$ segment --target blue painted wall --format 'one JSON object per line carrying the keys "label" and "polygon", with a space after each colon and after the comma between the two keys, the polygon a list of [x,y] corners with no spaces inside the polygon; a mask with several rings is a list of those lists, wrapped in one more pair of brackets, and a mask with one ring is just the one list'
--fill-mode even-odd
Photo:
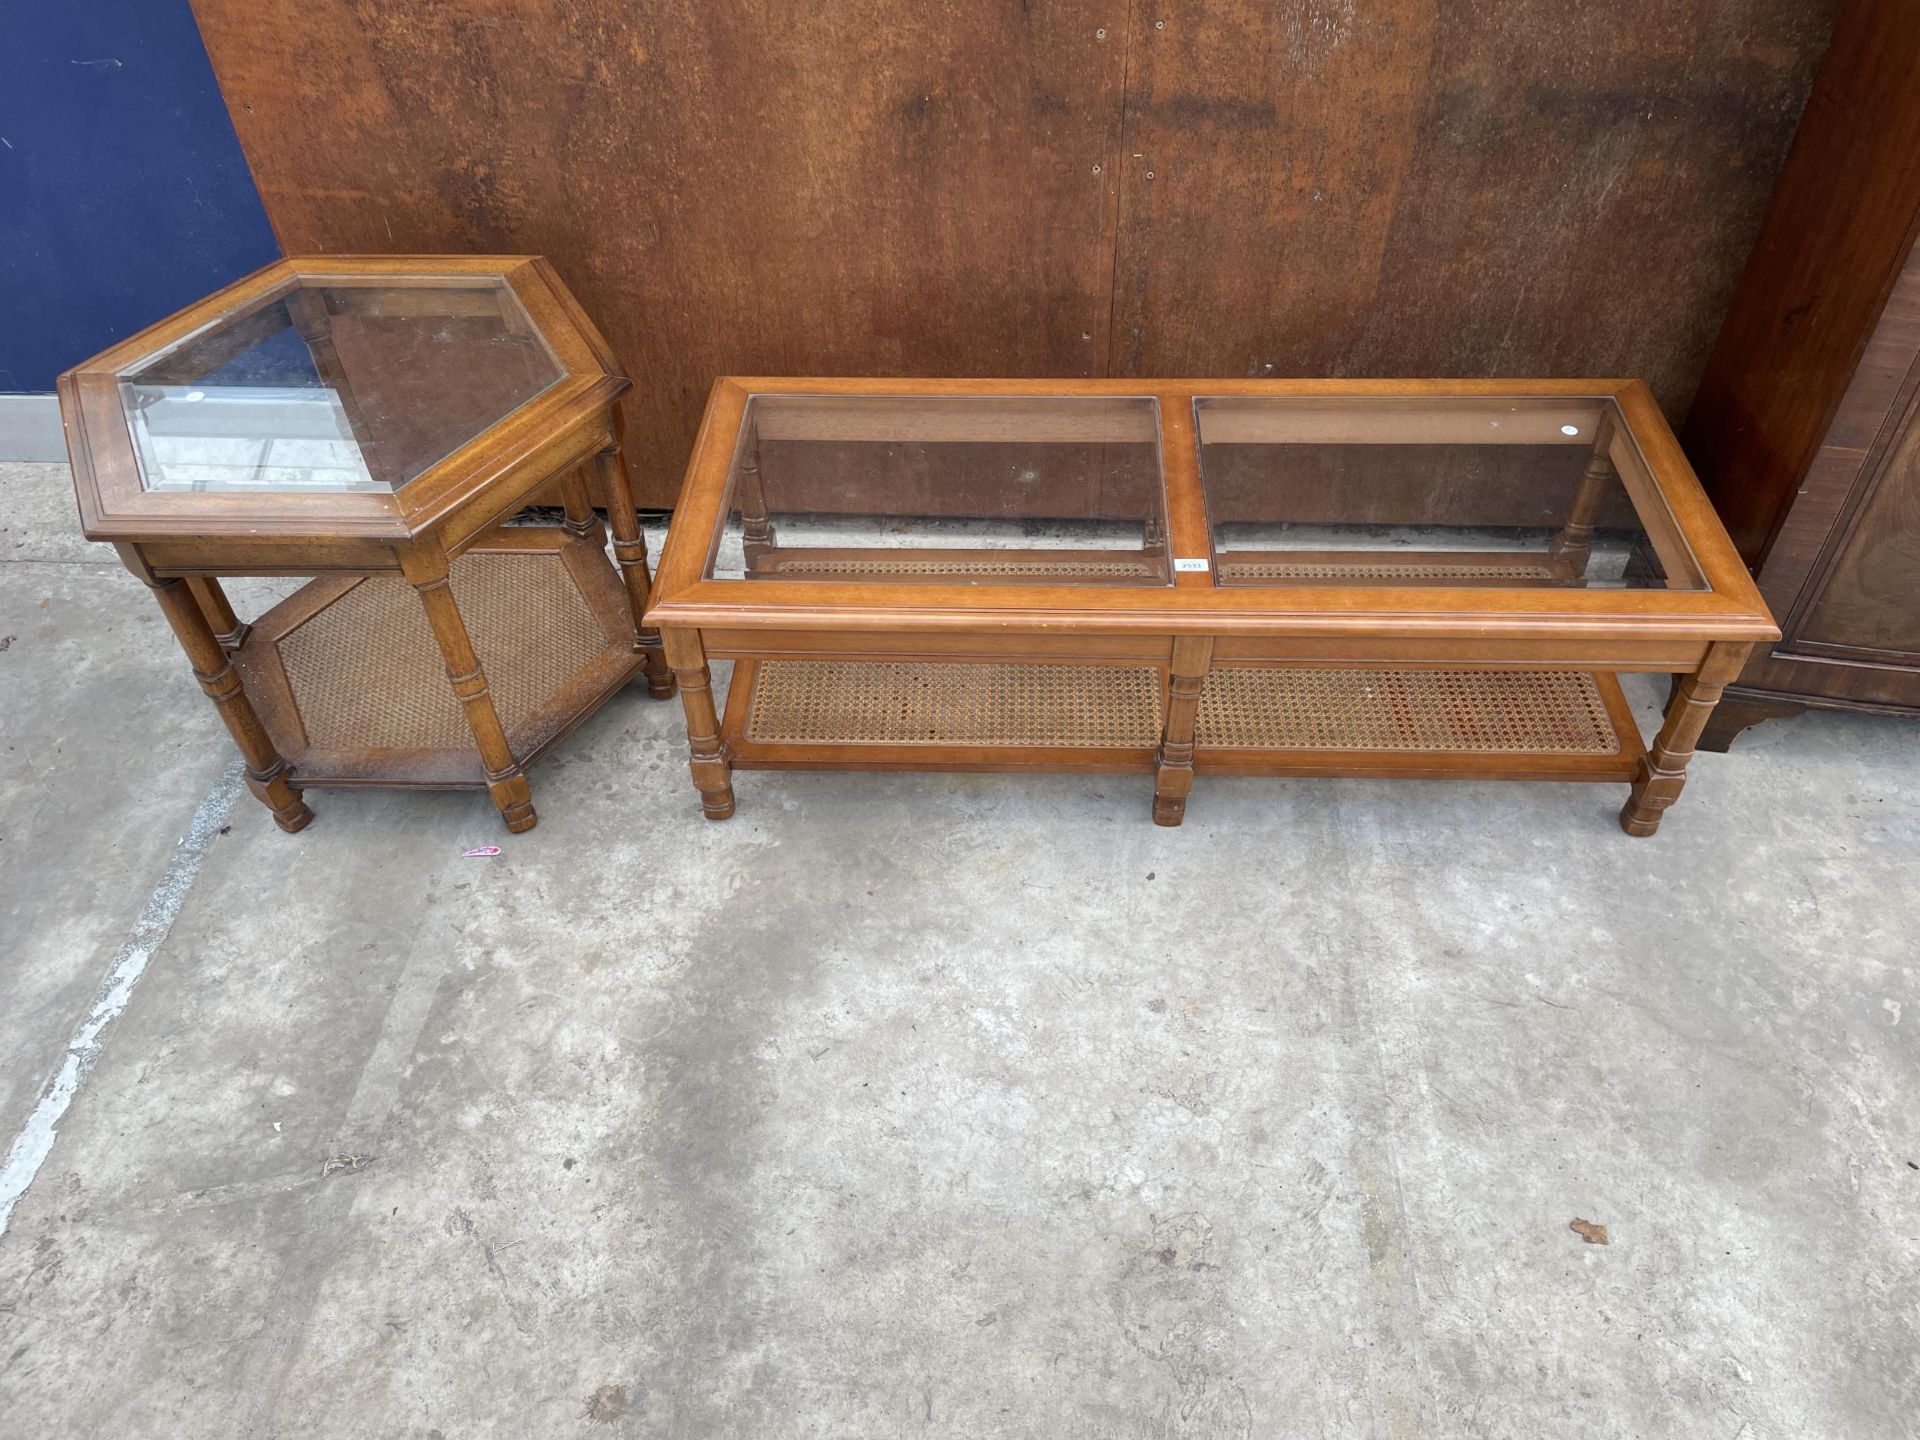
{"label": "blue painted wall", "polygon": [[211,69],[187,0],[0,0],[0,392],[49,391],[60,371],[279,255]]}

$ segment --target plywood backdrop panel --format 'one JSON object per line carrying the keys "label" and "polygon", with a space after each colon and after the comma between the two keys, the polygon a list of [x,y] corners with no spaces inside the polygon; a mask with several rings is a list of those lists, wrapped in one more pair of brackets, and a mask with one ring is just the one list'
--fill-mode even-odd
{"label": "plywood backdrop panel", "polygon": [[1684,409],[1753,236],[1830,26],[1832,0],[1632,0],[1579,8],[1553,0],[1471,5],[1425,0],[1290,0],[1153,5],[1149,0],[729,0],[194,0],[210,51],[276,232],[287,251],[479,250],[550,255],[633,373],[630,460],[643,502],[671,502],[711,375],[729,372],[1007,375],[1645,373],[1675,415]]}
{"label": "plywood backdrop panel", "polygon": [[1113,366],[1118,374],[1372,375],[1629,374],[1647,378],[1670,413],[1684,411],[1759,223],[1832,22],[1832,4],[1788,0],[1615,0],[1603,5],[1447,3],[1431,0],[1296,0],[1296,4],[1139,7],[1132,44]]}

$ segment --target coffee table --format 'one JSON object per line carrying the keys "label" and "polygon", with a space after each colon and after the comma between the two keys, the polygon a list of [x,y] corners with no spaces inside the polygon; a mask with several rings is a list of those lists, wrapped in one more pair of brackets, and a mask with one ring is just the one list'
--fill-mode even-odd
{"label": "coffee table", "polygon": [[[1648,390],[1639,381],[934,381],[725,378],[715,384],[645,618],[659,629],[686,708],[694,781],[709,819],[733,813],[733,769],[1143,772],[1154,775],[1154,820],[1179,824],[1196,774],[1589,780],[1629,784],[1622,827],[1649,836],[1679,794],[1700,728],[1753,645],[1779,634]],[[1647,749],[1614,677],[1629,670],[1678,676],[1660,733]],[[723,719],[716,714],[708,662],[737,661]]]}
{"label": "coffee table", "polygon": [[[537,823],[524,767],[629,680],[644,674],[655,696],[672,694],[658,638],[640,624],[649,588],[645,549],[620,456],[619,396],[630,387],[607,346],[545,260],[536,257],[324,256],[281,260],[65,373],[58,387],[84,532],[114,543],[127,567],[148,584],[245,759],[249,787],[290,833],[312,819],[303,792],[318,785],[486,788],[512,832]],[[236,618],[219,576],[319,576],[250,626]],[[530,502],[559,500],[563,525],[503,526]],[[620,571],[608,560],[588,476],[601,486]]]}

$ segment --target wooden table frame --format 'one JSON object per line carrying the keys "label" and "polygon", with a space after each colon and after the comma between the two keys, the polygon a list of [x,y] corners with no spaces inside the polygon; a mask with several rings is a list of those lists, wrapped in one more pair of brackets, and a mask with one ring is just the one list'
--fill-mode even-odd
{"label": "wooden table frame", "polygon": [[[1724,685],[1738,673],[1751,647],[1779,633],[1645,384],[1637,380],[1016,381],[722,377],[713,388],[645,619],[659,630],[686,709],[693,778],[708,819],[733,814],[733,767],[1152,771],[1156,822],[1179,824],[1196,772],[1338,775],[1520,776],[1500,756],[1384,757],[1345,752],[1195,756],[1195,714],[1210,670],[1219,665],[1673,673],[1678,678],[1662,727],[1647,751],[1615,693],[1609,704],[1627,749],[1604,764],[1571,761],[1523,773],[1629,782],[1621,823],[1630,835],[1651,835],[1680,792],[1694,744]],[[747,403],[752,396],[1150,397],[1158,401],[1169,553],[1209,561],[1208,572],[1175,571],[1170,586],[883,583],[705,578],[731,501],[728,480]],[[1614,400],[1630,434],[1599,436],[1596,457],[1616,457],[1663,564],[1691,574],[1698,589],[1215,584],[1195,422],[1196,397],[1562,397]],[[1164,732],[1151,750],[1000,754],[974,747],[919,746],[912,754],[852,745],[803,754],[743,745],[738,721],[723,727],[712,696],[709,661],[737,660],[736,689],[765,660],[800,658],[1155,664],[1164,676]],[[1593,506],[1583,498],[1552,549],[1556,561],[1579,565],[1592,536]],[[743,506],[750,533],[765,521]]]}
{"label": "wooden table frame", "polygon": [[[630,661],[615,685],[643,673],[653,696],[669,697],[673,686],[659,638],[642,620],[650,592],[646,551],[621,458],[620,396],[630,387],[610,349],[544,258],[520,256],[326,256],[290,258],[266,267],[60,376],[58,388],[84,533],[115,545],[126,567],[151,587],[198,680],[244,757],[248,786],[286,832],[300,831],[312,818],[301,791],[310,780],[282,753],[247,692],[233,658],[250,637],[222,593],[218,576],[399,574],[417,592],[481,761],[475,781],[449,780],[372,749],[351,756],[354,778],[330,777],[317,783],[372,783],[440,788],[483,782],[511,831],[529,830],[537,821],[523,767],[533,756],[513,753],[449,580],[452,563],[533,500],[559,498],[575,555],[604,560],[605,536],[591,502],[588,473],[602,486],[628,613]],[[380,472],[379,447],[369,445],[309,290],[295,288],[304,278],[350,294],[399,286],[459,288],[487,279],[510,287],[564,372],[562,378],[393,492],[274,493],[146,490],[117,389],[122,373],[142,365],[142,381],[165,381],[166,351],[211,326],[235,355],[262,337],[271,304],[284,296],[323,376],[334,383],[372,471]],[[604,699],[608,678],[600,667],[559,696],[540,730],[547,743]]]}

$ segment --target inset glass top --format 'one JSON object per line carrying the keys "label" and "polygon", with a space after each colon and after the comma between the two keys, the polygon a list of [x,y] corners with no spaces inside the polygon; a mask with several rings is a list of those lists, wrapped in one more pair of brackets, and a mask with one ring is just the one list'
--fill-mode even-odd
{"label": "inset glass top", "polygon": [[1194,402],[1216,583],[1223,586],[1428,586],[1706,589],[1706,582],[1625,420],[1612,399],[1573,397],[1260,397],[1203,397]]}
{"label": "inset glass top", "polygon": [[566,373],[506,280],[483,276],[304,277],[122,371],[118,390],[147,491],[394,492],[560,380]]}
{"label": "inset glass top", "polygon": [[883,583],[1121,585],[1169,585],[1157,402],[1146,397],[756,395],[747,403],[729,477],[728,499],[705,571],[708,577]]}

